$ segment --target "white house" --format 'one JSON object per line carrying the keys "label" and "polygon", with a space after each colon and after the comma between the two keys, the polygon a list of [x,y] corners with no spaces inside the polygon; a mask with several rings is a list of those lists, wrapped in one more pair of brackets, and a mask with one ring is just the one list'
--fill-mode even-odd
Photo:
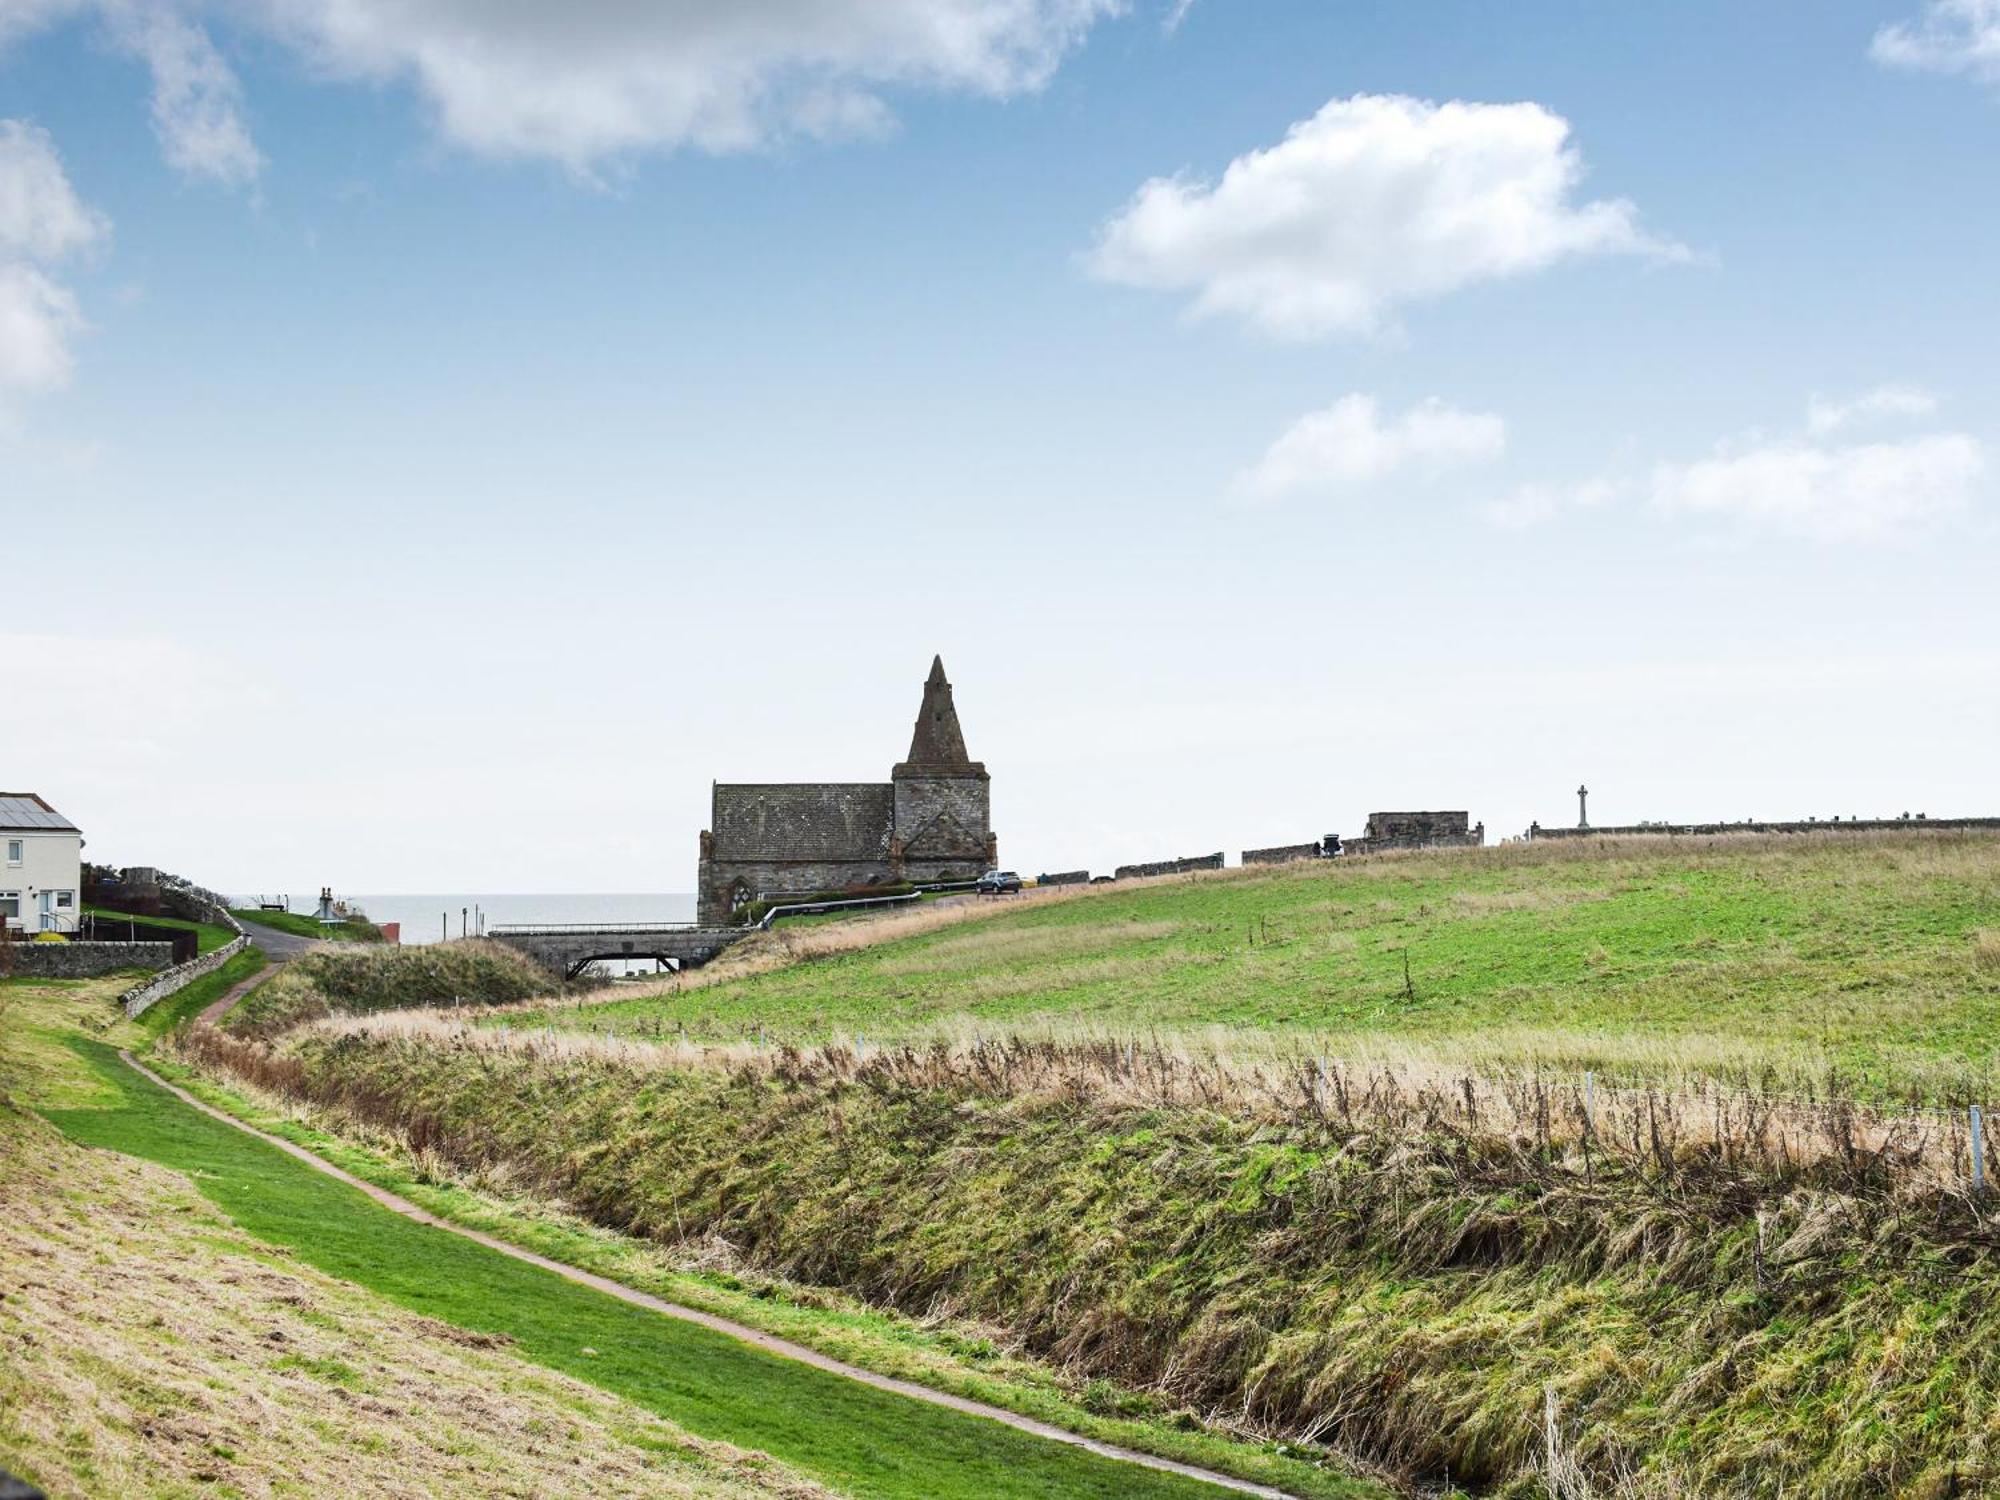
{"label": "white house", "polygon": [[81,852],[84,841],[79,830],[37,794],[0,792],[0,920],[15,929],[74,931],[81,911]]}

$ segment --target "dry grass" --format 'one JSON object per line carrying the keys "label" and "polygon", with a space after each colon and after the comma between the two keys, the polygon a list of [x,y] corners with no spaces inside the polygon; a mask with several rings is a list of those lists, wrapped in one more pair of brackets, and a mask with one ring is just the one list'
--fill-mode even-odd
{"label": "dry grass", "polygon": [[[1869,1108],[1847,1093],[1838,1075],[1766,1077],[1766,1087],[1733,1087],[1683,1063],[1642,1086],[1527,1067],[1482,1072],[1409,1051],[1336,1059],[1301,1049],[1295,1039],[1263,1038],[1219,1029],[1204,1038],[1093,1034],[1074,1026],[1060,1034],[987,1036],[968,1029],[882,1047],[849,1038],[817,1047],[701,1044],[557,1030],[470,1026],[449,1013],[408,1011],[318,1023],[318,1034],[404,1040],[445,1051],[521,1056],[562,1068],[608,1066],[637,1073],[699,1069],[803,1083],[851,1080],[874,1086],[1139,1108],[1199,1108],[1280,1124],[1315,1122],[1340,1132],[1451,1138],[1519,1158],[1524,1179],[1554,1171],[1588,1178],[1609,1166],[1671,1185],[1688,1171],[1732,1174],[1782,1183],[1804,1180],[1907,1193],[1962,1193],[1970,1170],[1968,1120],[1960,1110]],[[197,1036],[188,1044],[193,1057],[282,1092],[293,1092],[284,1056]]]}
{"label": "dry grass", "polygon": [[2000,970],[2000,929],[1981,928],[1974,934],[1974,962],[1978,968],[1991,972]]}
{"label": "dry grass", "polygon": [[[744,939],[705,966],[649,985],[622,985],[595,995],[595,1003],[623,1003],[653,995],[674,995],[706,989],[789,968],[800,963],[856,951],[967,924],[974,924],[1025,908],[1062,904],[1092,895],[1091,886],[1030,890],[1003,900],[963,898],[894,909],[882,914],[864,914],[808,925],[779,926]],[[1195,877],[1183,876],[1121,882],[1118,890],[1155,886]],[[541,1009],[546,1002],[534,1000],[489,1008],[488,1013]]]}
{"label": "dry grass", "polygon": [[412,1315],[355,1288],[288,1262],[235,1229],[173,1173],[121,1156],[75,1148],[33,1117],[0,1112],[0,1436],[0,1464],[31,1474],[54,1497],[231,1495],[804,1497],[826,1493],[765,1460],[696,1439],[634,1405],[509,1354],[504,1341]]}

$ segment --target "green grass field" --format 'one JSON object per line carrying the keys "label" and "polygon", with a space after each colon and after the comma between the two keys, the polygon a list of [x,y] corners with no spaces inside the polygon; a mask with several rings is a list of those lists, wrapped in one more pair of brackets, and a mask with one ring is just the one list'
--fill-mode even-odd
{"label": "green grass field", "polygon": [[123,1022],[48,1004],[55,986],[0,982],[0,999],[9,1002],[9,1057],[0,1085],[31,1101],[72,1140],[153,1161],[182,1172],[242,1229],[327,1273],[450,1325],[509,1338],[521,1356],[608,1390],[701,1435],[765,1451],[851,1495],[889,1497],[1196,1497],[1220,1493],[1207,1484],[1137,1468],[868,1387],[748,1348],[724,1336],[639,1310],[446,1233],[412,1223],[237,1130],[201,1115],[136,1075],[117,1059],[114,1041],[133,1033]]}
{"label": "green grass field", "polygon": [[380,929],[365,921],[327,925],[320,923],[314,916],[298,913],[265,911],[253,908],[232,908],[231,913],[239,922],[262,925],[287,934],[313,939],[337,942],[379,942],[383,941]]}
{"label": "green grass field", "polygon": [[756,1028],[801,1041],[857,1032],[881,1040],[940,1029],[1087,1028],[1126,1034],[1218,1027],[1305,1039],[1323,1051],[1403,1046],[1453,1055],[1642,1071],[1727,1064],[1739,1073],[1772,1059],[1791,1072],[1836,1067],[1881,1088],[1940,1088],[1991,1074],[2000,1038],[2000,839],[1981,836],[1889,835],[1526,845],[1248,871],[1092,891],[1067,901],[1024,902],[980,919],[736,980],[623,999],[554,1018],[644,1036],[739,1037]]}

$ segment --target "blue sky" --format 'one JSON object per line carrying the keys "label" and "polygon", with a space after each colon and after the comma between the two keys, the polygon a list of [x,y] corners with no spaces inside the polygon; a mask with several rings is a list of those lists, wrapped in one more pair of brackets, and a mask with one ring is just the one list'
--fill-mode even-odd
{"label": "blue sky", "polygon": [[[1688,6],[1265,3],[1119,6],[1087,0],[565,7],[262,0],[138,9],[92,0],[0,0],[0,317],[0,475],[16,719],[0,778],[44,791],[113,859],[167,863],[234,888],[686,889],[710,779],[870,778],[900,756],[932,651],[951,667],[973,751],[992,767],[1003,858],[1030,871],[1306,839],[1398,806],[1466,806],[1496,836],[1569,815],[1580,778],[1607,819],[1993,812],[2000,725],[1993,166],[2000,141],[2000,5],[1991,0]],[[6,312],[24,276],[72,301],[51,343],[15,349]]]}

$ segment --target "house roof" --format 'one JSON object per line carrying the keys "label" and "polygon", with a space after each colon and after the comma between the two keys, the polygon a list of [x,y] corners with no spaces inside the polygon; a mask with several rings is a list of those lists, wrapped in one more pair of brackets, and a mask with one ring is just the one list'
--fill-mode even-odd
{"label": "house roof", "polygon": [[59,813],[37,794],[30,792],[18,793],[0,792],[0,829],[11,832],[32,831],[80,832],[73,823]]}

